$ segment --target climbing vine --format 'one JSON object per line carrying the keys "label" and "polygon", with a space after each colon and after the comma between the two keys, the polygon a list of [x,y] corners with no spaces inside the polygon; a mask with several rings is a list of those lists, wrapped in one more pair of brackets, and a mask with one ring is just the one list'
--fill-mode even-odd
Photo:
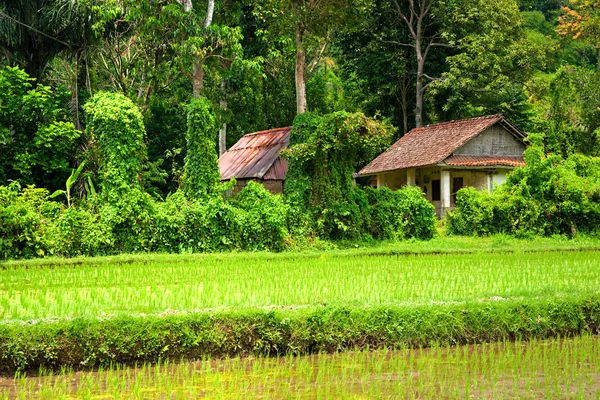
{"label": "climbing vine", "polygon": [[90,137],[96,150],[99,164],[99,176],[102,189],[109,197],[113,195],[120,196],[131,189],[139,187],[140,175],[142,167],[142,161],[145,157],[145,149],[144,142],[145,130],[141,113],[131,100],[121,94],[101,92],[91,98],[84,107],[87,114],[87,133]]}
{"label": "climbing vine", "polygon": [[186,196],[190,199],[207,199],[216,191],[220,178],[217,160],[216,143],[216,134],[218,130],[210,101],[205,98],[193,99],[188,108],[188,115],[187,119],[188,129],[186,137],[187,149],[185,160],[184,174],[182,178],[182,184]]}
{"label": "climbing vine", "polygon": [[290,161],[290,165],[286,180],[285,191],[290,203],[298,210],[310,210],[310,214],[317,213],[309,218],[316,222],[316,228],[320,234],[330,237],[343,237],[356,229],[355,217],[359,218],[358,206],[352,196],[353,174],[380,152],[385,149],[393,135],[394,129],[390,124],[368,118],[360,113],[338,112],[322,116],[311,113],[300,114],[295,120],[290,138],[290,148],[284,153]]}

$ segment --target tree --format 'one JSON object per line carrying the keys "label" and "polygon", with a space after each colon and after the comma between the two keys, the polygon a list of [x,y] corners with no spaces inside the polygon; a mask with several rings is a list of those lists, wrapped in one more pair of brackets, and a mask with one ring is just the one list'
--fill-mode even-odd
{"label": "tree", "polygon": [[[464,100],[467,96],[477,93],[497,90],[513,78],[515,73],[526,69],[529,57],[521,58],[528,53],[520,51],[526,47],[520,41],[524,39],[524,32],[521,28],[521,18],[515,0],[465,0],[458,2],[444,2],[437,0],[392,0],[399,21],[404,25],[406,29],[397,31],[399,35],[405,34],[407,40],[401,36],[391,42],[408,48],[413,54],[415,62],[415,126],[420,127],[423,123],[423,102],[428,91],[433,88],[452,88],[450,103]],[[438,48],[442,50],[436,57],[443,57],[448,65],[441,75],[432,75],[430,59]],[[431,92],[434,96],[439,90]]]}
{"label": "tree", "polygon": [[91,139],[98,158],[100,183],[104,193],[110,199],[116,201],[134,188],[139,188],[141,179],[142,163],[146,158],[144,141],[145,137],[145,130],[141,113],[131,100],[121,94],[116,93],[98,92],[84,106],[87,116],[87,123],[86,132]]}
{"label": "tree", "polygon": [[[416,79],[415,122],[416,127],[421,127],[423,123],[423,98],[428,87],[433,83],[440,80],[442,78],[429,76],[425,71],[425,67],[430,51],[436,47],[451,47],[451,44],[444,42],[443,33],[441,30],[435,30],[429,31],[428,26],[433,23],[429,21],[434,11],[435,0],[408,0],[408,10],[404,9],[397,0],[393,0],[394,5],[397,13],[408,29],[410,39],[410,43],[398,43],[401,45],[413,48],[416,59]],[[423,82],[424,79],[428,79],[428,83]]]}
{"label": "tree", "polygon": [[298,115],[307,111],[306,84],[307,80],[319,63],[323,56],[335,30],[351,29],[355,25],[357,20],[369,10],[372,4],[372,0],[352,0],[348,1],[336,0],[263,0],[256,12],[271,21],[271,28],[283,35],[291,35],[295,44],[295,68],[296,110]]}
{"label": "tree", "polygon": [[87,2],[74,0],[16,0],[14,1],[3,1],[0,7],[0,49],[9,63],[22,66],[29,75],[35,79],[34,84],[40,82],[48,62],[60,53],[66,50],[76,53],[88,48],[94,40],[94,25],[97,21],[97,15]]}
{"label": "tree", "polygon": [[598,70],[600,70],[600,0],[568,0],[566,6],[562,7],[562,14],[559,19],[558,33],[564,37],[570,37],[575,40],[580,40],[594,47],[597,53]]}
{"label": "tree", "polygon": [[0,184],[5,183],[9,180],[18,180],[22,184],[34,184],[54,190],[62,187],[70,172],[69,167],[73,160],[73,153],[81,134],[69,120],[69,115],[60,107],[68,94],[52,91],[50,87],[41,84],[33,88],[33,79],[26,73],[18,68],[8,67],[0,71],[0,146]]}

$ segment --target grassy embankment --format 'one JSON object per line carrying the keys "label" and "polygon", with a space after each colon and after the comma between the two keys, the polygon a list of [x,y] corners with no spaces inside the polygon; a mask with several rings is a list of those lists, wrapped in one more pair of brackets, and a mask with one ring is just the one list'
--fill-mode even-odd
{"label": "grassy embankment", "polygon": [[[386,244],[374,248],[334,250],[326,252],[193,255],[141,255],[69,260],[54,259],[4,263],[0,275],[0,367],[6,374],[18,369],[67,366],[88,367],[118,362],[128,363],[209,356],[301,354],[359,348],[388,346],[409,347],[464,344],[504,340],[556,337],[598,332],[600,328],[600,273],[599,240],[585,238],[574,241],[559,238],[525,241],[502,237],[482,239],[464,238],[439,238],[429,242]],[[403,256],[418,252],[421,256]]]}

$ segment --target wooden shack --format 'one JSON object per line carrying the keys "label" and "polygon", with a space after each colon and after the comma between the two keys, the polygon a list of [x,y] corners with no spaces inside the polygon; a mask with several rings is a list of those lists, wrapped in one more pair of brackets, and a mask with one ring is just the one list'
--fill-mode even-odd
{"label": "wooden shack", "polygon": [[219,158],[219,167],[222,181],[227,181],[236,178],[235,192],[239,191],[251,180],[263,184],[266,189],[275,194],[283,192],[283,186],[288,167],[288,161],[279,155],[281,149],[288,147],[291,127],[286,127],[246,134],[232,147]]}

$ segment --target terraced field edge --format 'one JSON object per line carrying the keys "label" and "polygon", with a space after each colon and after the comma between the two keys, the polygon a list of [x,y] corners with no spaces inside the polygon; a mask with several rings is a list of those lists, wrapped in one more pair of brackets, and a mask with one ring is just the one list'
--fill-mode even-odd
{"label": "terraced field edge", "polygon": [[518,339],[523,340],[573,336],[585,333],[597,335],[600,331],[600,293],[588,296],[554,297],[516,301],[507,300],[460,303],[442,303],[418,306],[383,306],[373,307],[353,306],[337,307],[327,306],[307,309],[287,310],[270,310],[260,309],[222,312],[138,317],[118,317],[107,319],[78,319],[48,322],[9,324],[0,326],[0,373],[9,375],[17,371],[35,370],[41,368],[90,368],[118,363],[129,364],[157,361],[167,359],[198,359],[203,357],[296,355],[380,347],[407,348],[470,344]]}

